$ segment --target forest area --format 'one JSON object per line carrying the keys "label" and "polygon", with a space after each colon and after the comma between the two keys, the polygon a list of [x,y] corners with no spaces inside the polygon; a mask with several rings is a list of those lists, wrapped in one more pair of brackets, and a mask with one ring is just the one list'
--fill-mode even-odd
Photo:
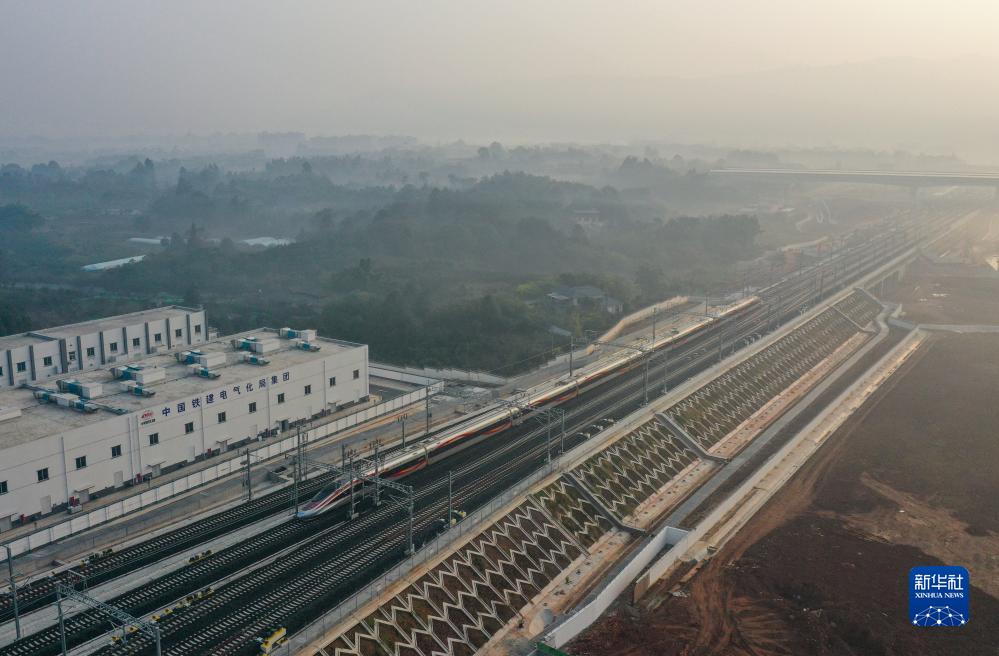
{"label": "forest area", "polygon": [[[6,164],[0,168],[0,226],[6,238],[0,250],[0,332],[9,333],[167,303],[205,306],[211,323],[224,333],[255,327],[288,325],[316,327],[320,334],[370,344],[372,357],[402,364],[444,365],[491,370],[518,370],[541,363],[566,345],[567,335],[606,328],[622,313],[677,293],[719,293],[733,290],[735,264],[760,255],[761,222],[755,214],[739,210],[740,190],[719,186],[697,171],[699,161],[657,157],[654,151],[625,155],[580,149],[510,149],[494,145],[467,149],[463,156],[432,150],[267,159],[254,168],[240,168],[220,154],[217,162],[129,158],[80,166]],[[143,255],[142,261],[100,271],[81,271],[82,265],[124,256]],[[684,211],[690,203],[711,207],[727,197],[732,211],[700,214]],[[245,243],[245,239],[265,235],[283,240],[265,249]],[[575,289],[591,290],[587,300],[555,301]]]}

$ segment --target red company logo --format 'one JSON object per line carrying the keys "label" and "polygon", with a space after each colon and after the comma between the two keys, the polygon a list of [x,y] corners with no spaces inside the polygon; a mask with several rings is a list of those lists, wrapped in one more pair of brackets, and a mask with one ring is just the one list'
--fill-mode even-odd
{"label": "red company logo", "polygon": [[140,420],[140,424],[144,425],[155,422],[155,413],[151,410],[147,410],[141,415]]}

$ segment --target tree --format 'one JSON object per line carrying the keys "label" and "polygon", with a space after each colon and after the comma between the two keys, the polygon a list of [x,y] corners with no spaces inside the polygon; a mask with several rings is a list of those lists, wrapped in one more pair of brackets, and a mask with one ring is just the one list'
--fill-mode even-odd
{"label": "tree", "polygon": [[8,230],[12,231],[25,232],[39,228],[45,223],[44,218],[34,210],[22,204],[7,204],[0,207],[0,230],[6,231]]}
{"label": "tree", "polygon": [[190,307],[200,307],[202,302],[201,294],[198,286],[193,283],[187,287],[184,293],[183,300],[184,305]]}
{"label": "tree", "polygon": [[203,247],[204,241],[201,235],[201,232],[193,222],[192,222],[187,232],[186,244],[188,249],[191,250],[197,249]]}
{"label": "tree", "polygon": [[635,277],[636,282],[643,297],[647,300],[652,300],[657,298],[662,292],[664,285],[664,274],[661,267],[657,265],[643,264],[638,267]]}

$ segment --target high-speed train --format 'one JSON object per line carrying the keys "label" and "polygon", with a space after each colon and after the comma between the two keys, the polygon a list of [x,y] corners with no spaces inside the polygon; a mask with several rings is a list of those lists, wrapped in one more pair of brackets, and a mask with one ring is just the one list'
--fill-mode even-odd
{"label": "high-speed train", "polygon": [[[411,445],[390,455],[379,464],[378,470],[363,471],[364,476],[378,476],[389,479],[399,479],[458,452],[511,427],[519,416],[546,405],[564,403],[610,378],[640,365],[646,353],[631,349],[569,379],[561,380],[548,389],[540,390],[517,402],[516,406],[505,406],[488,410],[431,438]],[[312,518],[348,502],[352,485],[362,485],[363,479],[348,480],[342,476],[323,488],[301,507],[296,516],[300,519]],[[750,297],[740,302],[716,317],[708,319],[668,337],[658,340],[650,348],[657,350],[681,345],[719,321],[744,314],[759,303],[758,297]]]}

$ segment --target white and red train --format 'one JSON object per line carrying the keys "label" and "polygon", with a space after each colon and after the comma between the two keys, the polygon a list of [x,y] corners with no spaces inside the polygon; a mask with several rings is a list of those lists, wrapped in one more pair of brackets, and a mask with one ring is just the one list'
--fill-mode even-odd
{"label": "white and red train", "polygon": [[[640,365],[646,353],[635,350],[628,350],[572,377],[558,382],[548,389],[538,391],[518,401],[516,407],[508,406],[493,408],[426,440],[420,441],[390,455],[380,463],[379,471],[363,471],[364,476],[378,475],[383,478],[394,479],[402,478],[443,458],[448,457],[512,426],[518,416],[547,405],[560,404],[613,377]],[[341,477],[323,488],[301,507],[296,516],[300,519],[313,518],[349,501],[351,486],[361,484],[361,479],[347,480]],[[719,321],[731,319],[748,312],[759,303],[759,298],[751,297],[740,302],[719,315],[659,340],[651,348],[655,350],[679,346],[701,333]]]}

